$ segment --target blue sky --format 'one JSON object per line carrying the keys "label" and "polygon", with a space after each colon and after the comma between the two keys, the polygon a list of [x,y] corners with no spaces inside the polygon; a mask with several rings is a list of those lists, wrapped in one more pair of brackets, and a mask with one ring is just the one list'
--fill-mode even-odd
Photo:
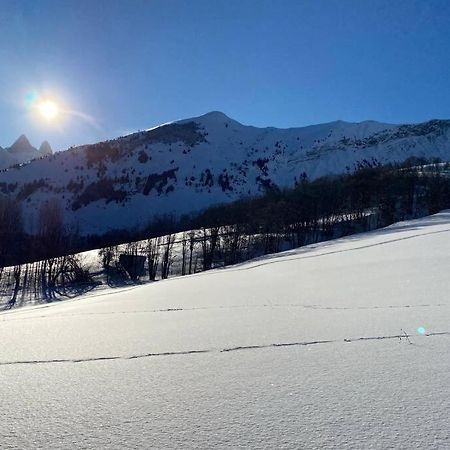
{"label": "blue sky", "polygon": [[[88,0],[40,1],[0,0],[0,146],[8,146],[20,133],[26,133],[36,146],[45,138],[57,149],[83,143],[93,142],[180,118],[195,116],[211,110],[219,110],[244,123],[262,126],[290,127],[337,120],[359,121],[371,119],[387,122],[416,122],[434,118],[450,118],[450,1],[446,0],[271,0],[143,0]],[[33,92],[52,96],[68,111],[60,121],[45,123],[29,113],[24,97]]]}

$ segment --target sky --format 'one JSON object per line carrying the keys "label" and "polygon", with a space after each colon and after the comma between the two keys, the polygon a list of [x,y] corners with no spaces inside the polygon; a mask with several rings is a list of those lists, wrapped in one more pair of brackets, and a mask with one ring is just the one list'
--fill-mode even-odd
{"label": "sky", "polygon": [[[23,132],[36,147],[46,138],[56,150],[114,137],[167,122],[218,110],[243,123],[258,126],[294,127],[337,120],[355,121],[372,120],[395,123],[419,122],[434,118],[450,118],[450,0],[179,0],[0,0],[0,146],[7,147]],[[63,111],[55,121],[42,120],[30,107],[30,98],[52,98]]]}

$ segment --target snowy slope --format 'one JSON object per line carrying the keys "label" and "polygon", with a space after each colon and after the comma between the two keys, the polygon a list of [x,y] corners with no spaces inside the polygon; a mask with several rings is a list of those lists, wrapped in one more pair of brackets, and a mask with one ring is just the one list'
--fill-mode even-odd
{"label": "snowy slope", "polygon": [[[360,235],[353,236],[255,260],[242,265],[81,298],[44,307],[25,308],[0,314],[0,374],[2,397],[0,439],[6,448],[433,448],[449,448],[448,426],[450,373],[450,303],[449,298],[450,210],[436,215]],[[412,343],[396,337],[405,329]],[[425,334],[419,335],[417,328],[425,327]]]}
{"label": "snowy slope", "polygon": [[232,201],[245,196],[259,195],[269,186],[291,187],[304,176],[312,179],[325,175],[352,171],[359,167],[404,160],[411,156],[439,157],[445,160],[450,160],[450,121],[434,121],[413,125],[391,125],[370,121],[359,123],[336,122],[292,129],[259,128],[243,125],[219,112],[212,112],[202,116],[184,120],[106,142],[71,149],[0,174],[0,191],[21,201],[27,216],[24,222],[32,232],[36,225],[40,204],[55,196],[65,210],[67,224],[85,233],[102,233],[109,230],[142,227],[157,216],[165,214],[181,214],[198,211],[213,204]]}

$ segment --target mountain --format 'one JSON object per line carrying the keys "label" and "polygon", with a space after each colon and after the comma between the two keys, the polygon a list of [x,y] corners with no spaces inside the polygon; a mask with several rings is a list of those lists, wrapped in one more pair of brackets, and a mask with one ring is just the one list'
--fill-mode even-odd
{"label": "mountain", "polygon": [[6,169],[7,168],[15,164],[16,164],[16,160],[6,149],[0,148],[0,170]]}
{"label": "mountain", "polygon": [[45,140],[41,145],[39,150],[32,146],[26,136],[23,133],[9,148],[3,149],[0,146],[0,170],[6,169],[16,164],[22,164],[43,156],[49,155],[53,153],[49,143]]}
{"label": "mountain", "polygon": [[212,112],[202,116],[179,121],[100,143],[72,148],[6,171],[0,175],[0,191],[26,205],[24,222],[30,232],[36,232],[40,205],[55,197],[63,209],[66,224],[79,230],[82,234],[101,233],[117,229],[130,229],[142,227],[159,216],[166,214],[181,214],[198,211],[214,204],[229,202],[247,196],[261,195],[269,186],[291,187],[302,178],[314,179],[321,176],[348,172],[358,168],[394,162],[401,162],[412,156],[450,160],[450,120],[433,120],[425,123],[396,125],[369,121],[354,123],[339,121],[299,128],[279,129],[271,127],[261,128],[244,125],[219,112]]}
{"label": "mountain", "polygon": [[23,134],[14,142],[14,144],[7,150],[12,154],[22,154],[24,153],[36,151],[37,150],[33,147],[32,147],[27,137]]}
{"label": "mountain", "polygon": [[53,152],[51,147],[48,141],[43,141],[40,147],[39,148],[39,153],[41,153],[41,155],[51,155]]}

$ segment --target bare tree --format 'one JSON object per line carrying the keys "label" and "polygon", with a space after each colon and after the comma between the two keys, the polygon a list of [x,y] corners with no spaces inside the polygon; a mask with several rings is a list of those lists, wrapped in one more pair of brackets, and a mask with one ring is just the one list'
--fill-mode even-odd
{"label": "bare tree", "polygon": [[185,232],[183,232],[181,243],[182,245],[181,251],[182,255],[182,261],[181,274],[182,276],[186,275],[186,268],[187,248],[188,241],[187,237],[187,233]]}
{"label": "bare tree", "polygon": [[172,251],[175,240],[175,234],[170,234],[163,237],[163,241],[162,244],[163,248],[163,252],[161,264],[161,278],[164,279],[168,278],[171,265],[173,261],[173,256]]}
{"label": "bare tree", "polygon": [[195,244],[195,231],[191,231],[190,233],[189,231],[189,274],[193,274],[192,273],[193,253]]}
{"label": "bare tree", "polygon": [[212,266],[215,251],[217,247],[220,227],[216,227],[208,228],[203,227],[201,231],[202,235],[201,236],[202,249],[203,259],[203,270],[209,270]]}
{"label": "bare tree", "polygon": [[146,243],[146,250],[147,258],[148,272],[149,280],[154,281],[156,278],[160,255],[160,237],[152,239],[148,239]]}
{"label": "bare tree", "polygon": [[109,284],[111,280],[111,276],[112,264],[115,259],[117,262],[118,249],[118,245],[105,247],[99,250],[99,255],[101,259],[103,268],[105,269],[107,282]]}

